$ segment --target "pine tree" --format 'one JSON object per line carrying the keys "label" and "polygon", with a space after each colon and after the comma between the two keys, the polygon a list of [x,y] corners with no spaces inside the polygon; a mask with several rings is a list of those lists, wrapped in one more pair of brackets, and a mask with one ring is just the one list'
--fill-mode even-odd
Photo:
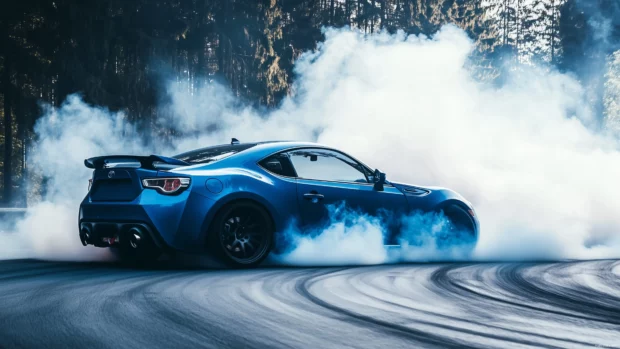
{"label": "pine tree", "polygon": [[620,49],[614,53],[610,55],[607,66],[607,71],[605,75],[604,91],[603,100],[605,125],[616,134],[620,135]]}
{"label": "pine tree", "polygon": [[517,0],[516,9],[517,18],[516,43],[516,58],[518,63],[524,63],[526,64],[530,62],[535,53],[537,44],[537,26],[538,20],[535,6],[532,1]]}
{"label": "pine tree", "polygon": [[534,2],[534,6],[538,9],[537,18],[540,28],[541,44],[537,53],[542,57],[544,61],[548,62],[555,65],[560,63],[562,54],[561,45],[560,20],[561,8],[567,0],[546,0],[544,1],[538,0]]}
{"label": "pine tree", "polygon": [[498,49],[504,54],[514,55],[516,51],[519,25],[518,24],[518,7],[520,3],[519,0],[489,0],[486,4],[487,11],[493,19],[491,24],[496,34],[496,38],[498,41]]}

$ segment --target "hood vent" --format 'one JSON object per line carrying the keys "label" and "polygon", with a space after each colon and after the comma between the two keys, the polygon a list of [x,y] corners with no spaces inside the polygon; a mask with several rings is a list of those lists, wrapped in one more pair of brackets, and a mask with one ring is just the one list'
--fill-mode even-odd
{"label": "hood vent", "polygon": [[425,196],[431,193],[431,191],[429,190],[424,189],[415,187],[404,187],[403,190],[406,195],[419,196]]}

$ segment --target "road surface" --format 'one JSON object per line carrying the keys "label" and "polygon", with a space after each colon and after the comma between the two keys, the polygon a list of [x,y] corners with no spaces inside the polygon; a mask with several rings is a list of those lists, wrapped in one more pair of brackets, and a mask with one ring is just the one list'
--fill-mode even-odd
{"label": "road surface", "polygon": [[507,263],[419,264],[329,268],[270,268],[237,271],[231,270],[188,269],[164,267],[153,270],[133,270],[110,264],[67,263],[15,260],[0,262],[0,347],[97,348],[139,347],[192,348],[416,348],[420,347],[455,348],[529,348],[533,347],[564,348],[620,347],[620,262],[611,260],[555,263]]}

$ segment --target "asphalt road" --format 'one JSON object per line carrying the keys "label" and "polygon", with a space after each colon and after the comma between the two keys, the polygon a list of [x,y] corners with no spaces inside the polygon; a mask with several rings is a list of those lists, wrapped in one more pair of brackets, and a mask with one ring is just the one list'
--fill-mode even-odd
{"label": "asphalt road", "polygon": [[529,347],[564,348],[620,347],[620,261],[597,261],[556,263],[418,264],[344,268],[270,268],[244,271],[188,269],[133,270],[102,264],[58,263],[19,260],[0,262],[0,347],[95,348],[141,347],[192,348],[202,347],[261,348],[353,348],[484,347],[513,348]]}

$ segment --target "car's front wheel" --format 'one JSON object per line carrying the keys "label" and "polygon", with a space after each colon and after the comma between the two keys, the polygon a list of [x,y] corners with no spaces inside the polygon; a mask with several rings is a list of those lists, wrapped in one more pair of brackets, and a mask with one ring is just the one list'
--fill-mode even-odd
{"label": "car's front wheel", "polygon": [[238,201],[225,206],[216,215],[211,226],[210,237],[210,246],[213,251],[223,262],[232,267],[243,268],[254,267],[261,263],[268,255],[272,247],[274,230],[274,226],[268,212],[262,207],[250,201]]}
{"label": "car's front wheel", "polygon": [[477,238],[476,229],[472,220],[467,211],[459,206],[454,205],[443,208],[443,212],[446,219],[446,224],[438,242],[438,247],[443,248],[460,248],[470,250],[476,246]]}

